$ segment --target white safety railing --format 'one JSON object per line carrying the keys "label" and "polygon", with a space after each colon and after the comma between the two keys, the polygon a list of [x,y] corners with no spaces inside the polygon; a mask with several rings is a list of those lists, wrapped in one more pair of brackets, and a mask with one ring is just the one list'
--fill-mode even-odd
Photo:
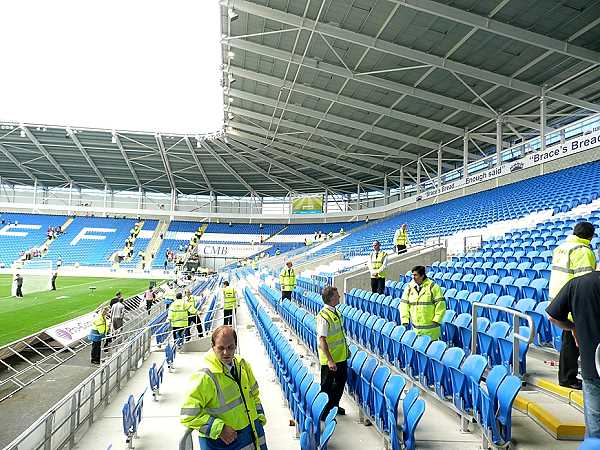
{"label": "white safety railing", "polygon": [[[153,335],[150,325],[142,328],[128,331],[127,334],[136,333],[134,337],[119,346],[117,351],[111,356],[93,373],[50,409],[3,450],[49,450],[74,447],[78,438],[93,424],[98,411],[109,404],[114,393],[120,390],[149,355],[152,348],[152,339]],[[203,313],[213,312],[213,318],[207,322],[211,324],[224,318],[214,313],[223,311],[223,307],[218,307]],[[204,328],[204,336],[190,334],[189,342],[209,335]],[[237,316],[234,309],[231,325],[237,330]],[[154,335],[172,335],[172,329]],[[196,324],[181,328],[183,331],[195,328]],[[174,343],[174,336],[170,336],[165,342]],[[215,328],[211,326],[211,332]]]}
{"label": "white safety railing", "polygon": [[600,375],[600,344],[599,344],[596,350],[595,357],[595,361],[597,373]]}
{"label": "white safety railing", "polygon": [[[472,303],[472,330],[471,353],[476,355],[477,349],[477,321],[479,309],[492,309],[506,313],[512,316],[513,344],[513,353],[512,370],[513,374],[519,376],[519,355],[520,353],[519,342],[525,342],[528,346],[532,343],[535,337],[535,327],[532,317],[517,310],[505,307],[477,302]],[[520,334],[520,319],[525,319],[530,330],[529,336],[524,336]]]}

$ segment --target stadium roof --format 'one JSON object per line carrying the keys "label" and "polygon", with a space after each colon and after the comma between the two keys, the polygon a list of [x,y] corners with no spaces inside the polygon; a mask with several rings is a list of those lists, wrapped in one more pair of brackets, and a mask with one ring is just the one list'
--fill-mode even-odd
{"label": "stadium roof", "polygon": [[474,0],[437,1],[425,0],[222,0],[225,133],[208,137],[102,130],[76,129],[38,125],[3,124],[0,131],[0,177],[11,182],[52,186],[74,184],[86,188],[172,192],[197,194],[283,196],[290,192],[356,192],[359,182],[363,190],[382,190],[386,174],[390,188],[397,185],[401,166],[408,177],[414,177],[417,159],[421,157],[424,176],[437,174],[437,151],[442,145],[445,171],[462,165],[465,129],[468,133],[470,161],[495,152],[497,119],[502,123],[505,144],[540,133],[540,99],[543,95],[549,131],[556,124],[600,111],[600,3],[595,0],[562,1]]}

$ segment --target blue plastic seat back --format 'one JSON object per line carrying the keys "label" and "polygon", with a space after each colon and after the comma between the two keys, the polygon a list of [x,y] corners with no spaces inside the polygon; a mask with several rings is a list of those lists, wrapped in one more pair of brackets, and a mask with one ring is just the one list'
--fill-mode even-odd
{"label": "blue plastic seat back", "polygon": [[498,403],[498,411],[497,418],[502,426],[500,433],[500,437],[503,443],[509,442],[512,436],[511,432],[512,420],[512,407],[515,399],[521,388],[521,380],[517,377],[513,375],[509,375],[504,378],[497,391]]}
{"label": "blue plastic seat back", "polygon": [[311,416],[314,426],[313,430],[315,431],[315,441],[318,441],[320,438],[320,420],[327,406],[329,400],[327,394],[323,392],[320,392],[313,401],[311,409]]}
{"label": "blue plastic seat back", "polygon": [[396,360],[400,357],[401,347],[401,340],[407,329],[402,325],[396,325],[393,330],[390,337],[391,341],[392,356],[389,359],[393,361]]}
{"label": "blue plastic seat back", "polygon": [[390,367],[382,365],[376,369],[372,379],[373,397],[371,408],[372,415],[375,417],[376,423],[379,429],[385,429],[384,425],[387,416],[385,402],[385,395],[384,393],[386,385],[391,374]]}
{"label": "blue plastic seat back", "polygon": [[321,435],[319,447],[319,450],[327,450],[327,445],[333,434],[335,430],[337,424],[337,420],[332,420],[328,422],[326,421],[325,427]]}
{"label": "blue plastic seat back", "polygon": [[600,450],[600,438],[591,438],[587,437],[582,443],[579,447],[578,450]]}
{"label": "blue plastic seat back", "polygon": [[350,370],[348,370],[348,387],[351,392],[356,392],[358,388],[358,382],[359,384],[361,370],[367,358],[367,353],[361,350],[357,352],[350,365]]}
{"label": "blue plastic seat back", "polygon": [[424,413],[425,409],[425,401],[422,399],[417,399],[409,410],[407,415],[406,428],[404,434],[404,443],[407,450],[413,450],[416,448],[415,435],[415,431]]}
{"label": "blue plastic seat back", "polygon": [[364,406],[368,408],[369,407],[372,394],[371,385],[372,378],[374,373],[378,366],[378,362],[375,357],[371,357],[366,361],[361,370],[360,377],[360,388],[358,397],[360,403]]}
{"label": "blue plastic seat back", "polygon": [[443,355],[441,361],[445,366],[450,367],[459,368],[463,360],[465,355],[464,351],[460,348],[456,347],[451,347],[446,350]]}

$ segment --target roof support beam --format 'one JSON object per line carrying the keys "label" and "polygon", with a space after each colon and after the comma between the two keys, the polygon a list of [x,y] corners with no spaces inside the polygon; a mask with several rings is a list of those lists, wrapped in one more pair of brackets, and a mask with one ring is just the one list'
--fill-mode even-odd
{"label": "roof support beam", "polygon": [[91,158],[77,137],[74,131],[67,127],[66,132],[86,160],[89,166],[90,166],[97,176],[108,189],[110,189],[109,183],[96,165]]}
{"label": "roof support beam", "polygon": [[[342,160],[339,156],[345,156],[344,151],[334,151],[335,147],[328,146],[312,142],[309,142],[307,146],[321,152],[318,153],[298,147],[307,143],[304,140],[286,136],[282,137],[278,134],[275,142],[281,143],[287,150],[296,152],[304,156],[310,157],[320,161],[324,161],[352,170],[358,171],[375,176],[382,176],[382,171],[375,170],[350,162]],[[272,133],[265,137],[262,129],[237,122],[230,123],[234,128],[255,134],[263,137],[264,141],[260,140],[266,145],[272,141]],[[382,157],[378,162],[379,165],[385,166],[385,161]],[[327,153],[338,153],[339,157],[332,157],[327,155]],[[280,141],[288,141],[289,145]],[[295,144],[297,147],[289,144]],[[347,155],[352,157],[355,155]]]}
{"label": "roof support beam", "polygon": [[46,158],[63,177],[68,183],[75,183],[63,168],[62,168],[54,158],[44,147],[25,125],[20,124],[20,129],[24,131],[24,132],[27,137],[34,145]]}
{"label": "roof support beam", "polygon": [[173,176],[168,158],[161,135],[157,133],[155,135],[155,139],[158,146],[158,150],[162,160],[165,169],[165,173],[169,182],[172,191],[175,192],[177,191],[176,184]]}
{"label": "roof support beam", "polygon": [[[386,159],[383,156],[378,158],[347,152],[333,145],[325,145],[312,141],[306,142],[306,140],[280,133],[278,133],[275,142],[279,142],[283,141],[299,147],[288,146],[289,149],[293,148],[295,152],[300,152],[305,155],[320,160],[327,161],[336,165],[342,167],[362,173],[380,177],[388,170],[400,170],[402,165]],[[272,142],[272,134],[265,135],[265,130],[260,128],[236,121],[232,121],[231,124],[234,128],[248,132],[265,138],[265,143]],[[385,170],[377,170],[350,162],[341,158],[348,158],[366,162],[385,168]],[[339,155],[334,158],[327,154],[332,153]],[[305,149],[300,147],[305,146]],[[307,147],[313,150],[308,150]]]}
{"label": "roof support beam", "polygon": [[11,153],[0,143],[0,152],[4,154],[8,160],[9,160],[31,179],[34,183],[38,183],[37,179],[30,170],[26,167]]}
{"label": "roof support beam", "polygon": [[428,0],[388,0],[389,2],[450,20],[514,40],[518,41],[567,56],[596,64],[600,63],[600,53],[537,33],[466,11],[439,2]]}
{"label": "roof support beam", "polygon": [[230,165],[226,163],[224,159],[219,155],[205,142],[201,142],[201,146],[209,152],[218,162],[246,188],[251,195],[257,195],[256,190],[234,170],[232,169]]}
{"label": "roof support beam", "polygon": [[[538,97],[542,95],[542,87],[533,84],[455,61],[379,39],[375,39],[365,35],[328,24],[318,23],[312,20],[271,8],[252,3],[246,0],[229,0],[229,5],[237,10],[262,17],[268,17],[273,20],[310,31],[314,30],[322,34],[339,39],[377,51],[408,59],[461,74],[466,76]],[[596,104],[567,95],[555,92],[548,92],[547,97],[551,99],[600,113],[600,104]]]}
{"label": "roof support beam", "polygon": [[295,169],[272,158],[265,152],[261,153],[261,148],[252,149],[246,145],[244,145],[240,142],[251,142],[252,145],[261,146],[262,145],[254,141],[249,141],[245,140],[240,136],[235,136],[236,140],[229,138],[233,146],[243,151],[246,151],[258,157],[269,161],[269,163],[282,170],[284,170],[299,178],[303,179],[310,184],[318,186],[325,190],[330,189],[329,187],[318,180],[307,175]]}
{"label": "roof support beam", "polygon": [[[285,109],[294,113],[340,125],[389,138],[395,140],[419,146],[431,150],[439,146],[435,142],[387,129],[333,115],[320,112],[292,104],[288,104]],[[230,89],[230,95],[277,109],[283,109],[278,104],[276,100],[236,89]],[[406,156],[398,154],[402,157],[414,158],[414,154],[406,153]],[[451,154],[453,150],[458,157],[460,150],[448,149]],[[354,145],[360,145],[362,141]]]}
{"label": "roof support beam", "polygon": [[[231,46],[237,48],[261,55],[285,61],[291,58],[295,64],[334,75],[361,83],[398,93],[459,110],[468,112],[486,118],[495,120],[496,116],[487,108],[467,102],[424,90],[410,85],[406,85],[370,75],[356,77],[348,73],[345,68],[306,57],[302,59],[285,51],[243,40],[231,41]],[[514,124],[537,130],[540,125],[526,119],[511,119]]]}
{"label": "roof support beam", "polygon": [[[293,92],[297,92],[317,98],[323,99],[388,117],[415,125],[426,127],[457,136],[462,136],[464,129],[451,125],[406,113],[390,108],[385,107],[349,97],[341,95],[337,95],[333,92],[323,90],[296,83],[293,87],[291,82],[260,73],[237,67],[232,66],[229,71],[234,75],[247,79],[267,84],[280,89],[292,89]],[[484,141],[494,145],[494,139],[484,139]]]}
{"label": "roof support beam", "polygon": [[[353,185],[356,185],[361,181],[330,169],[325,166],[321,165],[296,157],[293,153],[299,150],[295,147],[286,145],[279,142],[272,142],[263,138],[234,130],[230,134],[251,140],[262,144],[269,145],[269,152],[277,156],[291,161],[302,166],[308,167],[336,178],[342,179],[347,182]],[[381,190],[377,186],[376,189]],[[279,149],[285,150],[285,152],[280,150]]]}
{"label": "roof support beam", "polygon": [[122,156],[131,174],[137,185],[138,189],[142,189],[142,184],[129,158],[128,157],[119,137],[119,135],[115,132],[113,132],[113,136],[115,143],[119,149]]}
{"label": "roof support beam", "polygon": [[[264,170],[256,164],[251,161],[247,158],[242,157],[235,152],[230,150],[227,144],[222,144],[219,140],[215,140],[214,143],[223,150],[246,165],[247,166],[271,181],[278,185],[284,189],[289,192],[295,192],[295,189],[294,189],[282,181],[271,175]],[[266,160],[269,161],[268,157]]]}
{"label": "roof support beam", "polygon": [[[315,129],[312,127],[283,119],[279,122],[282,126],[306,132],[313,132],[319,136],[355,145],[359,147],[366,148],[376,151],[382,154],[412,160],[415,158],[415,154],[402,151],[389,147],[362,140],[357,140],[356,138],[333,132],[321,129]],[[230,106],[230,111],[235,114],[252,118],[269,123],[270,116],[237,107]]]}
{"label": "roof support beam", "polygon": [[201,174],[206,184],[210,191],[214,191],[211,183],[197,155],[193,146],[190,141],[189,137],[185,136],[184,139],[187,146],[197,167]]}

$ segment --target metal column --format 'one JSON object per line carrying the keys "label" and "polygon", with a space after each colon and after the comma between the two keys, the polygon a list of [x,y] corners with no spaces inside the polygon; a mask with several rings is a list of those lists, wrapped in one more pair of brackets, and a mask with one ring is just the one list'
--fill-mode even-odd
{"label": "metal column", "polygon": [[420,156],[417,160],[416,182],[416,193],[418,196],[421,192],[421,159]]}
{"label": "metal column", "polygon": [[358,183],[357,186],[357,195],[356,206],[356,210],[357,212],[360,208],[360,183]]}
{"label": "metal column", "polygon": [[437,154],[437,170],[438,184],[438,188],[441,192],[442,182],[442,168],[443,148],[441,143],[440,143]]}
{"label": "metal column", "polygon": [[540,150],[543,151],[546,149],[546,124],[547,120],[546,103],[545,88],[542,88],[542,94],[540,98]]}
{"label": "metal column", "polygon": [[69,215],[71,214],[72,200],[72,195],[73,185],[72,180],[69,184],[69,190],[68,205]]}
{"label": "metal column", "polygon": [[502,117],[498,116],[496,120],[496,165],[499,166],[502,164],[502,157],[501,155],[503,147],[503,138],[502,121]]}
{"label": "metal column", "polygon": [[38,184],[37,177],[34,181],[33,201],[33,206],[35,207],[37,203],[37,186]]}
{"label": "metal column", "polygon": [[400,189],[400,197],[399,195],[400,200],[404,199],[405,195],[404,194],[404,168],[403,165],[400,169],[399,187]]}
{"label": "metal column", "polygon": [[108,190],[108,186],[106,185],[105,184],[104,189],[103,203],[103,207],[105,211],[106,214],[107,202]]}
{"label": "metal column", "polygon": [[175,190],[173,188],[171,191],[171,202],[170,209],[172,212],[175,211],[176,205],[176,199],[177,195]]}
{"label": "metal column", "polygon": [[465,130],[465,132],[463,140],[463,174],[464,177],[468,176],[468,163],[469,139],[469,134],[467,130]]}
{"label": "metal column", "polygon": [[388,204],[389,195],[388,188],[388,178],[387,174],[384,174],[383,187],[383,191],[384,199],[383,204],[386,205]]}
{"label": "metal column", "polygon": [[328,192],[329,191],[325,190],[324,197],[323,208],[323,212],[326,213],[328,212]]}

